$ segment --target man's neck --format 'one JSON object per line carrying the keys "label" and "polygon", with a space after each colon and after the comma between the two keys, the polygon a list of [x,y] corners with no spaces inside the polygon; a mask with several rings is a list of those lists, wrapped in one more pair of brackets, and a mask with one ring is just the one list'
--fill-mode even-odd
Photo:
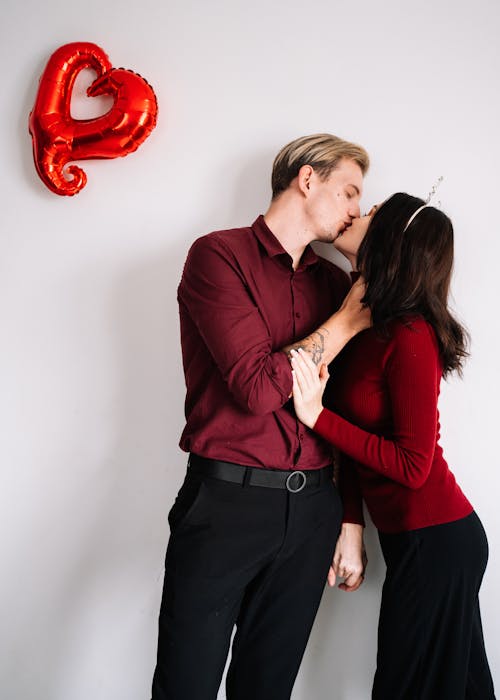
{"label": "man's neck", "polygon": [[294,271],[298,268],[301,258],[306,247],[314,238],[308,228],[306,219],[300,207],[296,205],[294,201],[282,196],[277,201],[272,202],[268,210],[264,215],[265,222],[284,249],[292,258]]}

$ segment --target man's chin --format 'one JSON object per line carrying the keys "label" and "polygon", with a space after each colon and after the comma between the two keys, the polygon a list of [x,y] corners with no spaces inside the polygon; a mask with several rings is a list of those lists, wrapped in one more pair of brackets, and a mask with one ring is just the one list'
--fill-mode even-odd
{"label": "man's chin", "polygon": [[340,229],[339,231],[335,232],[332,236],[332,241],[335,246],[335,242],[339,240],[342,236],[345,230],[346,229]]}
{"label": "man's chin", "polygon": [[316,239],[320,242],[330,244],[334,244],[337,239],[341,236],[343,230],[323,230],[322,235]]}

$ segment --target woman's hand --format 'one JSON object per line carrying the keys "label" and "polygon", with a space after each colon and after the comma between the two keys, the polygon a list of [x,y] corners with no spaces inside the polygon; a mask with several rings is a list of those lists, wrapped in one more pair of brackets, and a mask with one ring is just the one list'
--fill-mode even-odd
{"label": "woman's hand", "polygon": [[332,565],[328,574],[328,584],[333,588],[337,577],[344,578],[343,582],[340,583],[339,588],[345,591],[352,592],[358,589],[363,584],[367,563],[367,559],[363,539],[363,526],[358,524],[344,523],[337,542]]}
{"label": "woman's hand", "polygon": [[308,428],[313,428],[323,408],[322,398],[329,375],[326,364],[322,364],[318,374],[318,369],[307,352],[299,348],[298,351],[294,349],[290,350],[292,368],[293,384],[293,396],[296,415]]}

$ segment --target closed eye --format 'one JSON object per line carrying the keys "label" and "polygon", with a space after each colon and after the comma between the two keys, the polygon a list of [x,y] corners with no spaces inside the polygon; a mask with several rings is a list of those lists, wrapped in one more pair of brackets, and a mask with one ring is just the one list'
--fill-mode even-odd
{"label": "closed eye", "polygon": [[355,197],[359,197],[360,195],[360,191],[356,185],[349,183],[346,188],[345,191],[345,195],[348,200],[349,200]]}

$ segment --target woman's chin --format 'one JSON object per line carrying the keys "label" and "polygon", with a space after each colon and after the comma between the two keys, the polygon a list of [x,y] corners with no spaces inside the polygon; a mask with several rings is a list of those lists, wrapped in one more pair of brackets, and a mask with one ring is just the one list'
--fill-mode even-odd
{"label": "woman's chin", "polygon": [[347,257],[349,253],[343,244],[342,238],[342,234],[341,234],[333,241],[333,245],[338,252]]}

